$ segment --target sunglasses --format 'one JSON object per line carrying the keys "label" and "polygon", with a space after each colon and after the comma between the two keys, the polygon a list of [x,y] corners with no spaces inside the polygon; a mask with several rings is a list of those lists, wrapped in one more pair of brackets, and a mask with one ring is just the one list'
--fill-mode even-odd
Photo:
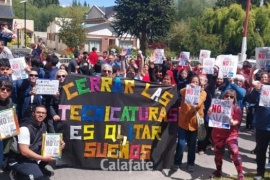
{"label": "sunglasses", "polygon": [[226,95],[225,94],[225,98],[229,98],[234,99],[234,96]]}
{"label": "sunglasses", "polygon": [[0,89],[3,93],[4,91],[11,92],[12,90],[8,88],[0,88]]}
{"label": "sunglasses", "polygon": [[109,70],[103,70],[104,73],[108,72],[109,73],[113,72]]}
{"label": "sunglasses", "polygon": [[29,74],[30,77],[38,77],[38,75],[34,74]]}
{"label": "sunglasses", "polygon": [[57,78],[62,78],[60,77],[64,78],[67,76],[65,75],[57,75]]}

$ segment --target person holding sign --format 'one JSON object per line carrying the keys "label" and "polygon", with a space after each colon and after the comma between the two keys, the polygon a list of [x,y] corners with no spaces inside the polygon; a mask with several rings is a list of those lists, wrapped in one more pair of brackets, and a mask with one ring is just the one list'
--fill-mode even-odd
{"label": "person holding sign", "polygon": [[[11,81],[7,80],[1,80],[0,83],[0,111],[14,107],[12,101],[10,97],[13,85]],[[3,163],[3,158],[4,158],[3,154],[3,150],[4,144],[2,140],[0,140],[0,171],[2,171]]]}
{"label": "person holding sign", "polygon": [[[188,163],[187,161],[189,173],[194,171],[195,154],[196,150],[196,146],[197,134],[198,124],[196,114],[197,111],[202,118],[203,116],[204,102],[206,99],[206,93],[205,91],[195,92],[191,94],[198,94],[199,92],[198,103],[196,104],[187,104],[185,101],[186,94],[188,94],[192,92],[187,92],[186,88],[183,89],[179,91],[182,97],[181,106],[178,122],[178,139],[176,152],[174,162],[173,170],[176,171],[181,165],[182,163],[183,153],[187,142],[188,150]],[[190,85],[194,87],[201,86],[200,81],[198,76],[194,75],[191,79],[191,81]]]}
{"label": "person holding sign", "polygon": [[[268,145],[270,142],[270,123],[269,119],[270,115],[270,109],[269,105],[264,105],[260,104],[260,102],[265,100],[269,102],[268,98],[270,93],[267,89],[268,85],[266,85],[267,78],[263,79],[265,78],[262,75],[261,80],[261,82],[257,82],[254,89],[252,90],[250,94],[248,94],[246,98],[248,103],[253,103],[255,104],[255,108],[253,120],[255,122],[256,136],[256,154],[257,172],[256,176],[253,178],[256,180],[260,180],[264,178],[265,170],[266,158],[266,154]],[[263,86],[266,86],[265,91],[263,87]]]}
{"label": "person holding sign", "polygon": [[[20,129],[20,133],[18,137],[17,147],[19,151],[15,152],[14,148],[11,150],[10,155],[9,162],[9,166],[11,170],[10,175],[15,176],[15,173],[19,177],[23,179],[31,179],[28,177],[32,177],[32,179],[40,179],[46,176],[52,176],[53,172],[44,167],[49,163],[56,160],[51,156],[41,156],[42,140],[42,134],[46,132],[46,126],[44,122],[47,114],[47,111],[45,107],[41,105],[35,107],[31,117],[28,117],[26,121],[22,123]],[[61,145],[62,150],[66,144],[62,140]]]}
{"label": "person holding sign", "polygon": [[[236,169],[238,173],[238,180],[243,180],[244,178],[242,167],[242,160],[239,153],[238,144],[238,128],[242,118],[242,113],[241,109],[237,104],[236,92],[233,90],[227,90],[224,94],[222,98],[224,100],[228,100],[233,101],[233,105],[232,108],[229,123],[230,121],[230,128],[229,130],[220,128],[213,128],[212,132],[212,136],[214,144],[214,151],[215,157],[216,171],[213,172],[210,176],[210,178],[219,177],[223,176],[222,175],[222,160],[224,153],[226,144],[232,156],[232,159],[235,165]],[[208,111],[208,115],[209,115],[214,111],[213,107],[211,107]]]}

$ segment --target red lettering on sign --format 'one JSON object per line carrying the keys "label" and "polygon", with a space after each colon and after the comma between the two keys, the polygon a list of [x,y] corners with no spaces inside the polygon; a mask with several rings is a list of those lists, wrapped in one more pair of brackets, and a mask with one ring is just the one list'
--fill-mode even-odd
{"label": "red lettering on sign", "polygon": [[265,91],[265,90],[261,93],[264,95],[268,96],[270,94],[269,91]]}
{"label": "red lettering on sign", "polygon": [[266,55],[263,53],[259,53],[258,56],[259,59],[265,59]]}
{"label": "red lettering on sign", "polygon": [[186,92],[187,94],[192,95],[194,93],[193,90],[194,89],[187,89]]}
{"label": "red lettering on sign", "polygon": [[217,105],[213,104],[212,107],[212,112],[215,113],[221,113],[221,107],[222,109],[221,105]]}
{"label": "red lettering on sign", "polygon": [[229,61],[223,61],[223,66],[228,66],[229,65]]}

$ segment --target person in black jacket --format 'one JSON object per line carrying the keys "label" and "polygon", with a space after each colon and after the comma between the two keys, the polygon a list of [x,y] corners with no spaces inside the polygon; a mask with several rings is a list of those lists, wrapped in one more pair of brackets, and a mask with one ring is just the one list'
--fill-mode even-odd
{"label": "person in black jacket", "polygon": [[[51,156],[41,156],[42,140],[42,134],[46,132],[46,126],[44,122],[47,115],[47,111],[44,105],[37,105],[34,110],[31,117],[27,117],[23,122],[20,127],[20,133],[18,136],[18,148],[19,152],[16,153],[14,152],[11,153],[9,161],[9,166],[12,171],[10,172],[10,176],[15,177],[15,175],[23,179],[40,179],[46,176],[52,176],[53,172],[46,169],[45,166],[50,162],[56,159]],[[62,140],[61,147],[64,148],[65,143]]]}

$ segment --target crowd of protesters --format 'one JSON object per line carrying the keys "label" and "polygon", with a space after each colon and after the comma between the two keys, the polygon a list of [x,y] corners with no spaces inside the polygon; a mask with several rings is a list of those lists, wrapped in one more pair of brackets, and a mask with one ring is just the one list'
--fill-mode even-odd
{"label": "crowd of protesters", "polygon": [[[45,120],[47,127],[47,132],[54,133],[56,125],[60,118],[58,114],[58,106],[61,89],[65,79],[68,74],[81,74],[89,76],[108,77],[119,77],[140,80],[146,82],[152,82],[172,86],[176,86],[178,91],[179,118],[178,125],[178,137],[173,169],[175,172],[181,167],[185,146],[188,145],[188,170],[193,173],[196,154],[203,155],[209,146],[214,149],[216,169],[210,176],[212,178],[222,176],[222,158],[224,154],[226,144],[237,171],[239,180],[244,179],[242,168],[242,161],[239,153],[238,142],[238,133],[244,110],[247,112],[246,121],[246,130],[251,133],[256,133],[256,148],[251,152],[256,153],[257,170],[257,174],[254,179],[263,179],[266,168],[270,168],[270,162],[266,165],[266,153],[270,138],[270,124],[269,119],[270,111],[270,107],[263,107],[258,105],[260,93],[262,86],[269,84],[268,72],[262,70],[258,71],[247,61],[244,62],[242,67],[238,67],[236,78],[218,78],[219,67],[215,66],[213,75],[203,74],[202,65],[198,62],[193,69],[190,65],[186,66],[178,66],[178,62],[174,62],[169,58],[163,58],[163,64],[155,64],[155,59],[152,55],[147,62],[141,52],[138,53],[136,58],[130,58],[123,53],[117,55],[114,48],[108,51],[104,51],[102,55],[97,54],[97,50],[94,46],[91,52],[77,52],[67,65],[59,63],[58,57],[54,54],[48,54],[46,58],[40,58],[45,45],[40,38],[37,45],[32,45],[32,54],[26,55],[25,60],[27,65],[26,70],[29,76],[27,79],[12,81],[11,77],[12,71],[9,62],[12,55],[4,43],[0,40],[0,110],[6,109],[15,106],[18,118],[20,124],[33,115],[36,107],[42,105],[46,108],[47,116]],[[208,127],[208,122],[209,116],[212,112],[211,107],[211,102],[213,98],[233,101],[232,110],[230,116],[230,130]],[[59,91],[54,95],[42,95],[36,94],[36,81],[38,78],[47,79],[55,79],[59,80]],[[190,105],[185,102],[186,85],[197,86],[201,86],[199,101],[198,105]],[[204,118],[207,134],[206,138],[201,141],[197,141],[197,120],[196,113]],[[3,164],[3,141],[0,141],[0,164]],[[24,174],[23,170],[18,173]]]}

